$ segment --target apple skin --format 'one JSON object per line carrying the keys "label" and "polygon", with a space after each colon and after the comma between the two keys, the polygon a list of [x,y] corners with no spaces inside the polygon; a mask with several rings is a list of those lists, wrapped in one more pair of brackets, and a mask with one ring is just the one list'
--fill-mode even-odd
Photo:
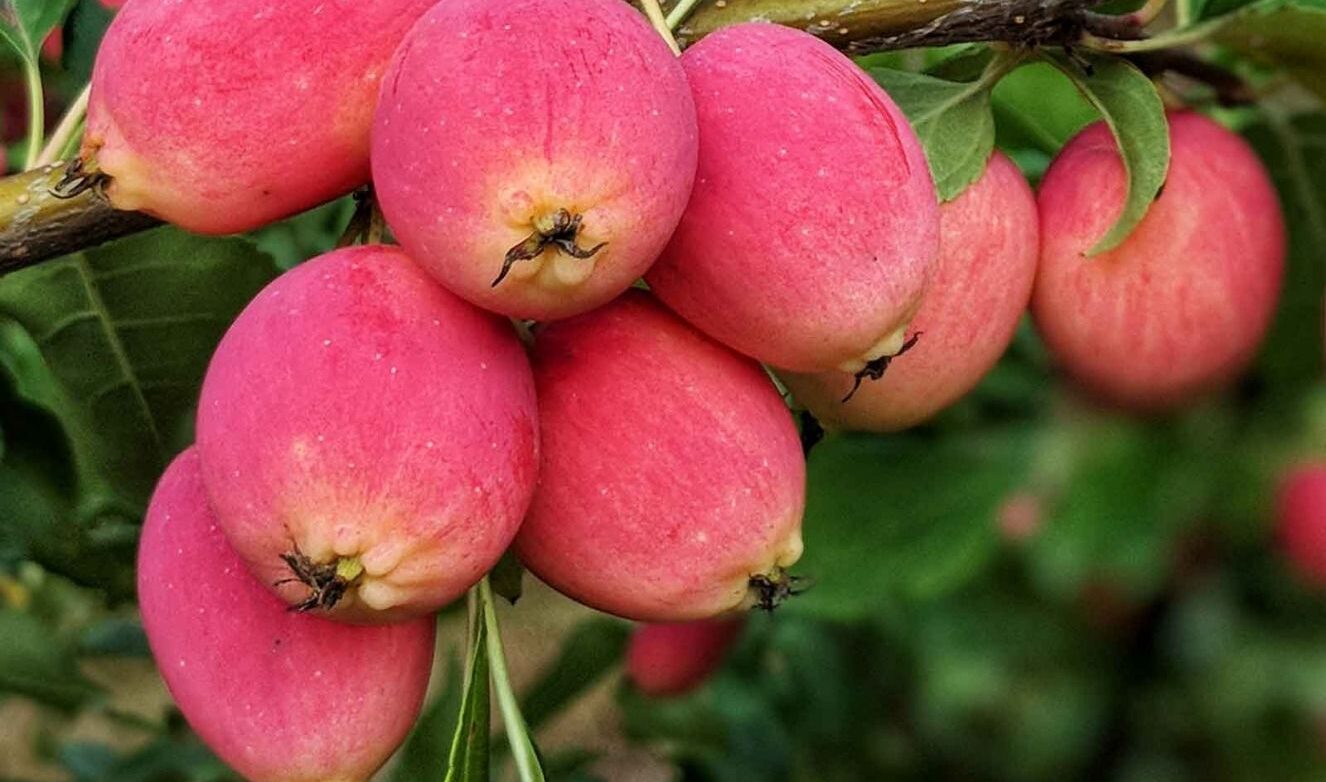
{"label": "apple skin", "polygon": [[[512,540],[528,505],[538,471],[536,399],[528,359],[510,323],[450,295],[396,247],[364,246],[333,251],[286,272],[256,296],[223,337],[204,378],[197,423],[197,441],[212,505],[227,536],[257,577],[269,586],[291,578],[293,569],[282,556],[300,553],[315,564],[360,566],[364,569],[326,615],[348,621],[377,623],[430,613],[461,594],[493,566]],[[315,591],[297,580],[274,588],[293,606],[309,598]]]}
{"label": "apple skin", "polygon": [[220,758],[252,782],[364,782],[380,767],[407,735],[423,704],[433,657],[435,623],[431,617],[388,626],[358,627],[295,613],[252,578],[225,539],[207,503],[195,449],[178,456],[161,479],[148,510],[139,546],[137,580],[144,627],[161,674],[189,724]]}
{"label": "apple skin", "polygon": [[1088,127],[1061,150],[1044,177],[1038,197],[1042,236],[1041,258],[1031,304],[1036,326],[1057,363],[1084,391],[1111,406],[1146,413],[1175,408],[1229,384],[1248,367],[1271,320],[1279,295],[1285,256],[1284,221],[1273,185],[1257,156],[1240,137],[1200,114],[1184,112],[1169,114],[1172,160],[1165,187],[1135,231],[1116,249],[1088,258],[1085,253],[1104,235],[1122,209],[1126,186],[1125,172],[1111,134],[1102,122]]}
{"label": "apple skin", "polygon": [[772,382],[758,364],[705,337],[640,291],[632,290],[604,308],[541,328],[536,335],[533,361],[539,397],[543,464],[536,494],[516,542],[518,556],[534,575],[573,599],[604,612],[642,621],[671,622],[708,618],[750,607],[758,592],[751,579],[765,576],[777,582],[802,553],[800,528],[805,498],[805,464],[794,422]]}
{"label": "apple skin", "polygon": [[636,628],[629,642],[626,655],[626,676],[635,687],[645,694],[656,697],[681,695],[696,689],[721,666],[728,652],[738,639],[745,624],[745,617],[725,617],[717,619],[680,623],[642,625]]}
{"label": "apple skin", "polygon": [[907,121],[888,95],[848,58],[808,33],[771,24],[749,23],[722,29],[690,47],[681,58],[694,93],[700,132],[699,164],[691,200],[670,244],[645,277],[660,300],[698,328],[732,348],[780,369],[808,372],[836,369],[857,373],[870,360],[896,352],[933,273],[938,245],[938,203],[922,147]]}
{"label": "apple skin", "polygon": [[82,156],[113,178],[105,191],[116,208],[144,211],[197,233],[222,234],[250,230],[340,196],[369,180],[369,130],[381,78],[393,51],[412,23],[436,0],[217,0],[187,3],[176,0],[133,0],[117,12],[101,43],[94,68]]}
{"label": "apple skin", "polygon": [[[684,210],[694,177],[697,149],[695,110],[682,66],[642,15],[619,0],[446,0],[429,11],[404,41],[385,81],[373,132],[373,176],[384,215],[401,244],[449,289],[479,306],[514,317],[541,320],[570,316],[606,303],[633,283],[660,254]],[[585,252],[598,248],[590,258],[578,258],[550,245],[532,259],[515,262],[499,283],[506,253],[532,235],[536,221],[561,211],[581,219],[575,245]]]}
{"label": "apple skin", "polygon": [[853,394],[854,376],[838,371],[813,374],[779,373],[796,400],[807,407],[826,428],[883,432],[897,431],[921,423],[955,402],[974,388],[1004,353],[1027,306],[1035,277],[1039,247],[1038,215],[1034,194],[1017,167],[1004,155],[996,151],[983,175],[957,198],[940,206],[940,247],[938,271],[908,331],[918,337],[916,343],[888,367],[882,378],[863,381]]}
{"label": "apple skin", "polygon": [[1277,500],[1279,521],[1278,532],[1283,551],[1298,575],[1306,582],[1320,589],[1326,589],[1326,460],[1301,463],[1288,471],[1282,480]]}

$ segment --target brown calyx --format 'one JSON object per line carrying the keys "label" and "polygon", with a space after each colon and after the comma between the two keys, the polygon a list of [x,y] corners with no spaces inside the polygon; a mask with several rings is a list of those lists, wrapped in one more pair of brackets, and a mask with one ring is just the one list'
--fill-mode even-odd
{"label": "brown calyx", "polygon": [[491,287],[496,287],[508,274],[515,262],[535,259],[551,246],[576,259],[590,259],[608,243],[603,242],[589,248],[580,248],[578,241],[583,215],[573,214],[562,207],[555,211],[539,218],[534,223],[534,232],[524,240],[507,251],[502,267]]}

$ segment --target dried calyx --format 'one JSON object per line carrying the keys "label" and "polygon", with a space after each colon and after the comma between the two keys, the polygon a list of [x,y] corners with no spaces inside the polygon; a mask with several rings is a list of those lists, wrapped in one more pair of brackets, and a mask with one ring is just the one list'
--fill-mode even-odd
{"label": "dried calyx", "polygon": [[590,248],[582,248],[577,244],[583,216],[578,214],[574,215],[562,207],[555,211],[539,218],[534,223],[534,232],[524,240],[507,251],[501,270],[491,286],[496,287],[508,274],[516,262],[535,259],[551,246],[563,253],[577,259],[590,259],[608,243],[602,242]]}

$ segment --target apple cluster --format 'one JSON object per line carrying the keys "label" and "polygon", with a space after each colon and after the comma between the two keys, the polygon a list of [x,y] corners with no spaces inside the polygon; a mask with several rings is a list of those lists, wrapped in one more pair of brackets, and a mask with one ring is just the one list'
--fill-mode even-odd
{"label": "apple cluster", "polygon": [[[1002,355],[1028,306],[1057,363],[1085,390],[1111,404],[1146,412],[1176,405],[1230,382],[1250,360],[1276,303],[1284,251],[1280,210],[1264,169],[1237,136],[1195,113],[1171,114],[1173,161],[1167,185],[1134,235],[1108,254],[1085,257],[1123,207],[1127,174],[1105,125],[1091,126],[1062,150],[1036,196],[1013,163],[996,152],[978,182],[940,206],[921,144],[901,110],[855,63],[810,34],[769,24],[738,25],[709,35],[678,58],[635,10],[620,0],[127,1],[107,33],[96,61],[83,155],[108,176],[111,201],[210,235],[248,230],[306,209],[369,182],[397,244],[338,248],[286,272],[255,297],[222,339],[205,375],[193,447],[171,464],[152,499],[141,543],[139,585],[145,626],[165,679],[192,725],[224,759],[254,781],[364,780],[402,739],[423,700],[433,639],[431,614],[472,587],[510,547],[537,577],[586,606],[647,623],[713,622],[651,629],[631,651],[632,676],[648,692],[679,692],[705,676],[740,629],[739,611],[771,606],[794,592],[807,473],[796,425],[770,371],[829,428],[895,431],[924,421],[968,392]],[[673,648],[699,650],[671,667]]]}

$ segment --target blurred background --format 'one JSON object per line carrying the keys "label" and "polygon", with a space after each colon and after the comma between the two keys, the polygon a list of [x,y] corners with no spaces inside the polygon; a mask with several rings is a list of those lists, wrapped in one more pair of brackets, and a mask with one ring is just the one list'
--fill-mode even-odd
{"label": "blurred background", "polygon": [[[526,597],[503,611],[504,633],[518,690],[554,779],[615,781],[1080,780],[1147,781],[1326,780],[1326,592],[1295,569],[1276,536],[1278,485],[1292,464],[1326,457],[1326,384],[1323,380],[1322,301],[1326,262],[1326,117],[1317,98],[1291,89],[1259,108],[1213,111],[1253,143],[1278,183],[1290,231],[1290,259],[1280,315],[1253,370],[1229,392],[1168,416],[1146,419],[1112,414],[1081,398],[1058,377],[1026,322],[1006,357],[975,392],[927,426],[889,437],[830,435],[810,451],[805,558],[795,570],[813,585],[771,615],[755,614],[721,670],[695,692],[673,698],[647,698],[621,676],[629,625],[585,610],[526,579]],[[166,228],[0,279],[0,782],[197,782],[234,779],[189,732],[157,676],[134,608],[133,571],[137,529],[148,492],[170,454],[187,444],[197,384],[224,320],[205,338],[179,345],[162,334],[119,333],[117,321],[205,297],[207,306],[231,317],[276,272],[333,246],[354,209],[349,198],[241,238],[204,240]],[[1001,145],[1035,182],[1060,144],[1096,115],[1065,78],[1046,66],[1027,66],[1001,82],[993,97]],[[456,711],[464,638],[462,612],[443,613],[432,698],[414,736],[379,778],[393,782],[440,780]],[[96,0],[80,0],[45,50],[43,65],[51,118],[86,82],[97,42],[113,12]],[[86,306],[65,279],[70,268],[98,281],[104,301],[74,349],[30,328],[34,310]],[[165,374],[140,407],[94,392],[118,380],[97,347],[98,329],[123,341],[129,361]],[[0,52],[0,132],[12,170],[21,161],[26,109],[19,61]],[[191,258],[187,269],[115,275],[136,257],[164,251]],[[872,56],[874,63],[918,69],[937,54]]]}

